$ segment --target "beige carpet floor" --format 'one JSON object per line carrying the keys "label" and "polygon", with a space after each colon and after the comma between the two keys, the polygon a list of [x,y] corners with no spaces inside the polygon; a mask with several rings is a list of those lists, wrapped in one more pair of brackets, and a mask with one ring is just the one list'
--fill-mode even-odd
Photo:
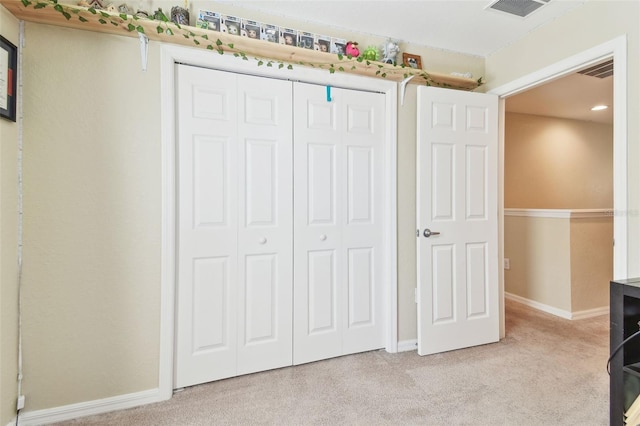
{"label": "beige carpet floor", "polygon": [[380,350],[235,378],[192,387],[177,393],[168,401],[127,410],[78,419],[60,424],[73,425],[373,425],[384,424],[407,425],[608,425],[608,376],[606,372],[609,332],[608,316],[571,321],[555,317],[507,300],[506,313],[506,337],[498,343],[419,358],[416,352],[390,354]]}

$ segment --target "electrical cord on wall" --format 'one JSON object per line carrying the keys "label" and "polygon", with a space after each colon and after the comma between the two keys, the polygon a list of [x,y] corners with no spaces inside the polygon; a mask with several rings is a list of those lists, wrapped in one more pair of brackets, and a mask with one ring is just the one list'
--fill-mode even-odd
{"label": "electrical cord on wall", "polygon": [[612,359],[623,346],[628,342],[634,338],[640,335],[640,330],[639,330],[622,341],[612,352],[607,362],[607,372],[610,376],[610,363]]}

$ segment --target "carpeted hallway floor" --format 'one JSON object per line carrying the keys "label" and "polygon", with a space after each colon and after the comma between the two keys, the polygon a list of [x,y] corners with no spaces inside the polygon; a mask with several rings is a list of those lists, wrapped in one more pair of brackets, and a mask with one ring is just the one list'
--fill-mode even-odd
{"label": "carpeted hallway floor", "polygon": [[608,425],[608,376],[606,372],[609,332],[608,316],[572,321],[555,317],[514,302],[506,301],[506,338],[498,343],[420,358],[415,352],[392,354],[376,351],[235,378],[193,387],[177,393],[168,401],[127,410],[79,419],[59,424],[76,425],[242,425],[265,424],[290,425],[535,425]]}

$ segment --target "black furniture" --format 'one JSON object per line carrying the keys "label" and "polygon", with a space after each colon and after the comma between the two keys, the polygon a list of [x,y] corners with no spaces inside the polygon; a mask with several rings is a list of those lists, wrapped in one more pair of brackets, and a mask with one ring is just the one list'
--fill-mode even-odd
{"label": "black furniture", "polygon": [[[627,342],[612,358],[610,364],[610,424],[617,426],[624,425],[624,413],[640,392],[640,334]],[[610,351],[611,355],[622,342],[640,330],[640,278],[610,281]]]}

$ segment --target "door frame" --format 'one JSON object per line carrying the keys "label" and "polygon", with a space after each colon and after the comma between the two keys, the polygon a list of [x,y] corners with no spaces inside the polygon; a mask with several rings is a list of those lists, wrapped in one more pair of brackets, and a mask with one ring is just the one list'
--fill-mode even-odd
{"label": "door frame", "polygon": [[242,60],[230,55],[220,55],[215,52],[172,45],[161,45],[160,50],[161,128],[161,171],[162,187],[161,257],[159,371],[159,390],[161,399],[170,399],[173,393],[173,382],[175,341],[176,263],[177,250],[176,229],[177,208],[176,185],[175,87],[174,64],[179,63],[238,73],[338,87],[357,90],[372,91],[385,94],[385,112],[388,119],[385,140],[385,171],[384,175],[385,211],[385,258],[388,264],[384,273],[385,285],[385,349],[392,353],[397,352],[397,185],[397,99],[398,90],[396,82],[341,73],[330,74],[328,70],[312,69],[297,65],[291,70],[274,67],[258,66],[254,59]]}
{"label": "door frame", "polygon": [[[504,157],[505,145],[504,136],[505,114],[505,98],[565,76],[588,66],[610,58],[614,60],[614,91],[613,158],[613,223],[615,243],[613,253],[613,279],[625,279],[628,275],[628,206],[627,195],[628,185],[627,162],[628,143],[627,110],[627,36],[620,36],[576,54],[503,85],[488,91],[499,96],[499,166],[498,187],[499,205],[498,209],[499,219],[499,265],[504,263]],[[505,335],[504,290],[504,269],[500,267],[500,286],[499,290],[501,307],[500,334],[502,339]]]}

